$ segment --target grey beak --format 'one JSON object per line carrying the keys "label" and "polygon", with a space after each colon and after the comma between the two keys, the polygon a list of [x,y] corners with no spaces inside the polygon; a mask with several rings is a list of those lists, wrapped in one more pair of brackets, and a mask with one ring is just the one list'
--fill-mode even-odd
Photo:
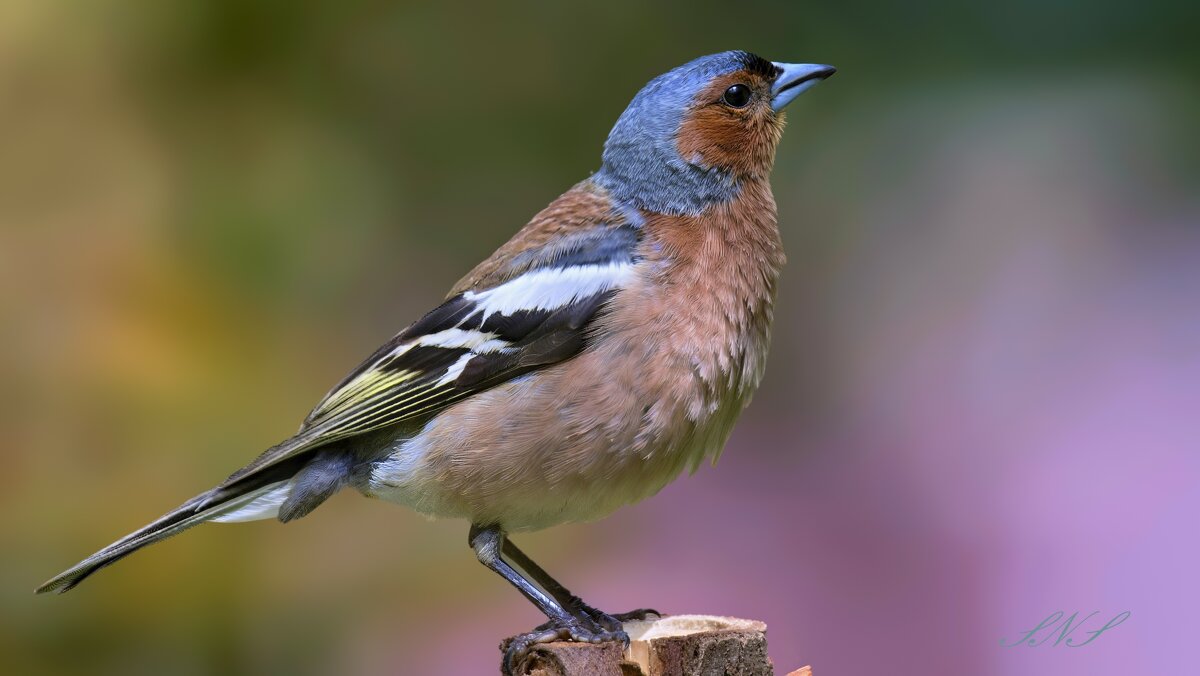
{"label": "grey beak", "polygon": [[772,97],[771,106],[774,111],[780,111],[800,94],[836,72],[836,68],[828,65],[816,64],[790,64],[777,62],[773,64],[782,70],[782,73],[778,76],[771,90]]}

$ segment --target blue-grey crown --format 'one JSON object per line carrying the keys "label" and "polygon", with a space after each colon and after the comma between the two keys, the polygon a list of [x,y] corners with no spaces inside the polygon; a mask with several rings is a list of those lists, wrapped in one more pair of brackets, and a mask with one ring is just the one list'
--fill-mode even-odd
{"label": "blue-grey crown", "polygon": [[604,146],[602,166],[593,179],[617,198],[655,212],[671,214],[695,214],[714,202],[725,202],[736,196],[740,186],[728,172],[694,163],[678,154],[676,136],[685,112],[702,89],[718,76],[741,69],[758,71],[771,78],[776,72],[775,64],[744,51],[729,51],[701,57],[655,78],[639,91],[615,124]]}

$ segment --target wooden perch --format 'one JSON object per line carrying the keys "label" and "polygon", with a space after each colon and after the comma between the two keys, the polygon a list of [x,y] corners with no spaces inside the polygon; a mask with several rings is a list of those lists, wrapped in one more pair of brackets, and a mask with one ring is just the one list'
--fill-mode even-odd
{"label": "wooden perch", "polygon": [[[765,631],[767,626],[761,622],[718,616],[681,615],[624,624],[632,642],[626,651],[618,643],[588,644],[557,642],[536,646],[516,672],[521,676],[691,676],[695,675],[744,676],[774,676],[773,666],[767,655]],[[811,676],[811,670],[806,667],[787,676]]]}

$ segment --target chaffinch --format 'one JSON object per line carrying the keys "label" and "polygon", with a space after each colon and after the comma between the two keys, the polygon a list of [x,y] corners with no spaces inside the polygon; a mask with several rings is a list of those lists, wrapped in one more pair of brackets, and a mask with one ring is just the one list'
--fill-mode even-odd
{"label": "chaffinch", "polygon": [[602,517],[618,507],[653,495],[684,470],[716,458],[763,374],[777,280],[784,259],[769,176],[784,124],[783,108],[803,91],[835,72],[827,65],[774,63],[740,50],[704,56],[649,81],[618,119],[604,146],[601,169],[560,196],[452,289],[443,303],[388,341],[324,397],[294,436],[271,448],[220,484],[46,582],[37,591],[66,592],[95,571],[136,550],[201,523],[300,518],[345,485],[432,516],[469,519],[469,542],[481,562],[515,585],[550,621],[509,645],[504,663],[508,669],[535,643],[562,638],[583,641],[626,640],[620,621],[646,612],[610,616],[582,603],[525,556],[506,534]]}

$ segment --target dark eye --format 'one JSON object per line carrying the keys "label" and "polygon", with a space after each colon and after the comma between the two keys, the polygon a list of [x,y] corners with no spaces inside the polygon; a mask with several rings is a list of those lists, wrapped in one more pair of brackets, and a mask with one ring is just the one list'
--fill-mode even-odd
{"label": "dark eye", "polygon": [[735,84],[728,88],[724,93],[722,99],[726,104],[736,108],[740,108],[745,106],[749,103],[751,96],[751,91],[746,85],[740,84]]}

